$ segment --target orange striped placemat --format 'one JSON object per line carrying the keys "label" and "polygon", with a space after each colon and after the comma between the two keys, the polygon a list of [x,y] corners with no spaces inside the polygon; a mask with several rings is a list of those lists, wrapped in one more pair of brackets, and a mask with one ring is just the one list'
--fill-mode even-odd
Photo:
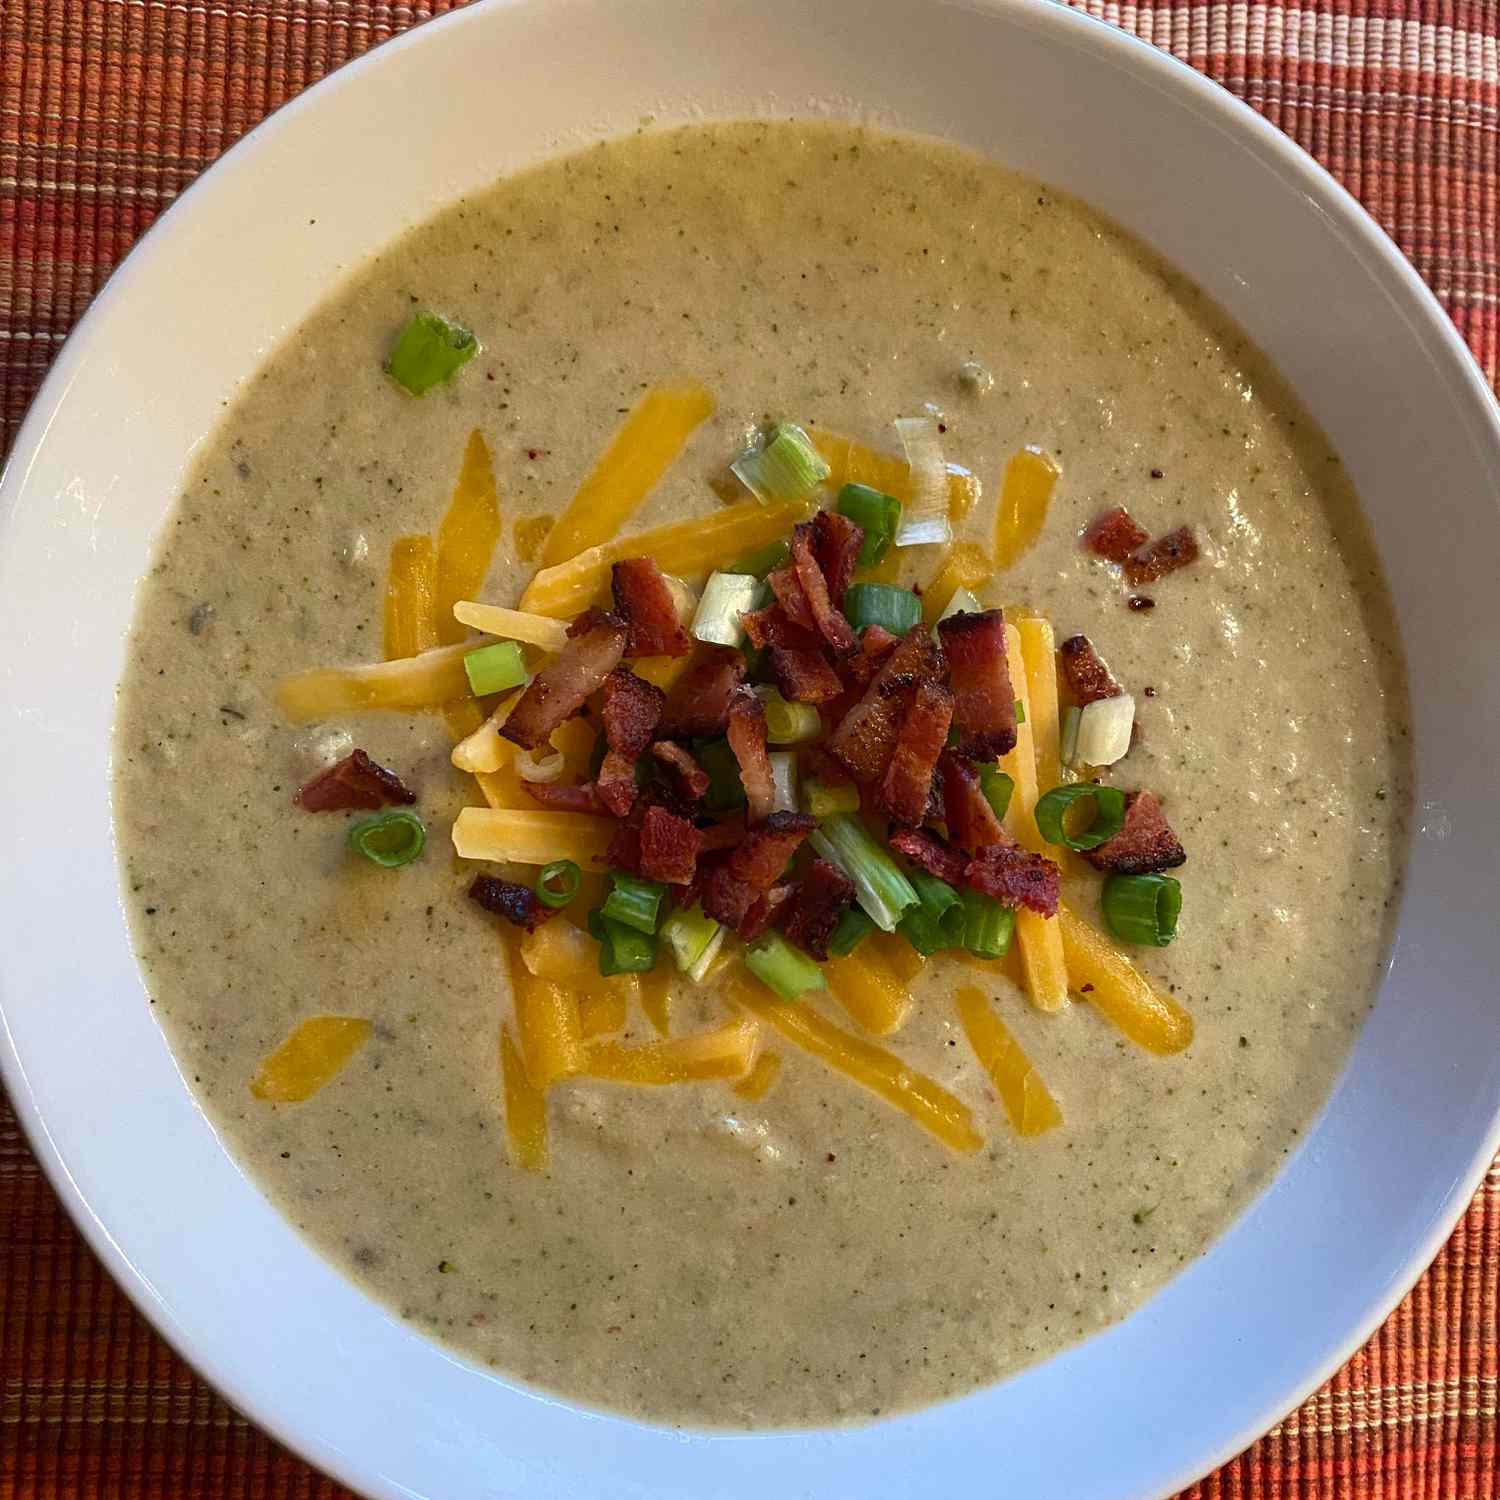
{"label": "orange striped placemat", "polygon": [[[453,0],[400,5],[361,0],[0,0],[0,452],[5,451],[53,354],[111,268],[179,190],[264,114],[341,62],[399,30],[453,7]],[[1081,7],[1167,48],[1238,93],[1309,149],[1361,197],[1439,295],[1493,384],[1500,378],[1500,0],[1315,0],[1302,9],[1276,4],[1075,0]],[[0,1500],[332,1500],[347,1494],[251,1428],[174,1357],[103,1274],[58,1206],[0,1098]],[[1432,1268],[1372,1342],[1310,1402],[1191,1494],[1279,1500],[1497,1500],[1496,1403],[1500,1332],[1500,1164]]]}

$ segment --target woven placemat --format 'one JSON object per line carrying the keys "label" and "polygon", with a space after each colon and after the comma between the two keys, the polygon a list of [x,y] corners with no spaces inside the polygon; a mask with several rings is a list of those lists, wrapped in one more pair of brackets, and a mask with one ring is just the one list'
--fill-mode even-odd
{"label": "woven placemat", "polygon": [[[452,0],[410,5],[351,0],[247,0],[210,5],[181,0],[0,0],[0,452],[5,451],[52,356],[110,270],[179,190],[264,114],[338,64],[399,30],[453,7]],[[1493,385],[1500,374],[1500,0],[1319,0],[1303,10],[1258,3],[1133,5],[1081,0],[1082,7],[1172,51],[1239,94],[1316,155],[1364,201],[1440,296]],[[248,1425],[171,1354],[98,1267],[57,1204],[0,1098],[0,1496],[5,1500],[224,1500],[347,1495]],[[1380,1333],[1325,1389],[1234,1462],[1190,1492],[1196,1497],[1276,1497],[1280,1500],[1496,1500],[1500,1311],[1500,1163],[1443,1253]]]}

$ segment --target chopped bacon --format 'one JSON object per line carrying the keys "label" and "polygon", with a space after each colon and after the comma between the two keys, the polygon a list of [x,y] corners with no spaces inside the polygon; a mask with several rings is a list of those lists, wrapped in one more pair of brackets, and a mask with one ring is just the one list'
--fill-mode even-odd
{"label": "chopped bacon", "polygon": [[943,816],[952,842],[960,848],[974,852],[986,845],[1002,842],[1004,835],[1003,828],[983,791],[980,774],[974,766],[951,752],[945,752],[939,763],[943,788]]}
{"label": "chopped bacon", "polygon": [[768,666],[782,695],[790,701],[818,704],[831,701],[844,693],[844,685],[819,651],[797,650],[774,646],[769,649]]}
{"label": "chopped bacon", "polygon": [[954,711],[954,696],[939,682],[925,678],[918,684],[899,731],[896,745],[882,780],[880,798],[882,804],[898,822],[914,826],[925,819],[936,764],[943,751]]}
{"label": "chopped bacon", "polygon": [[969,759],[985,761],[996,759],[1013,748],[1016,741],[1015,697],[1010,677],[1002,611],[996,609],[972,613],[959,613],[939,622],[938,629],[949,668],[949,683],[955,698],[954,717],[963,735],[962,749]]}
{"label": "chopped bacon", "polygon": [[745,657],[736,649],[721,646],[707,646],[678,679],[669,692],[657,731],[658,738],[679,739],[717,735],[725,730],[732,695],[744,681],[746,673]]}
{"label": "chopped bacon", "polygon": [[670,656],[688,655],[693,643],[678,617],[676,599],[654,558],[642,557],[615,562],[612,571],[612,584],[616,612],[627,622],[629,633],[625,654],[632,657],[665,655]]}
{"label": "chopped bacon", "polygon": [[1159,802],[1151,792],[1142,790],[1128,795],[1124,824],[1118,832],[1096,848],[1084,852],[1084,858],[1098,869],[1127,874],[1155,873],[1182,865],[1186,860],[1186,852],[1168,822]]}
{"label": "chopped bacon", "polygon": [[501,916],[514,925],[531,933],[555,915],[558,909],[546,905],[539,900],[534,890],[524,885],[485,875],[474,878],[467,895],[486,910]]}
{"label": "chopped bacon", "polygon": [[[597,814],[612,810],[600,795],[596,783],[590,782],[567,786],[523,780],[521,784],[529,796],[543,806],[553,810]],[[633,777],[630,788],[634,791]]]}
{"label": "chopped bacon", "polygon": [[1124,566],[1127,580],[1134,587],[1153,582],[1196,561],[1200,554],[1199,545],[1191,528],[1183,526],[1163,535],[1128,559]]}
{"label": "chopped bacon", "polygon": [[843,661],[842,668],[857,685],[866,685],[872,679],[882,662],[899,643],[900,638],[881,625],[873,624],[864,628],[860,637],[860,650]]}
{"label": "chopped bacon", "polygon": [[775,603],[763,609],[742,614],[740,620],[752,645],[759,649],[769,646],[781,646],[789,649],[816,651],[822,648],[822,639],[811,629],[795,623],[781,604]]}
{"label": "chopped bacon", "polygon": [[569,640],[576,639],[599,627],[623,622],[621,617],[597,606],[591,606],[573,619],[567,628],[566,635]]}
{"label": "chopped bacon", "polygon": [[386,804],[411,805],[417,798],[393,772],[372,760],[364,750],[356,749],[347,756],[308,781],[295,796],[294,804],[308,812],[355,810],[375,810]]}
{"label": "chopped bacon", "polygon": [[777,882],[795,852],[816,825],[816,819],[801,813],[775,812],[760,829],[750,830],[725,861],[713,867],[705,880],[702,898],[705,913],[737,930],[757,900]]}
{"label": "chopped bacon", "polygon": [[797,882],[788,881],[775,884],[763,895],[758,898],[741,921],[738,931],[742,939],[749,942],[760,936],[773,924],[788,901],[796,893]]}
{"label": "chopped bacon", "polygon": [[746,821],[743,814],[737,814],[732,817],[700,829],[702,837],[702,849],[704,853],[734,848],[745,839],[747,828]]}
{"label": "chopped bacon", "polygon": [[1123,506],[1116,506],[1105,511],[1095,518],[1082,533],[1082,545],[1093,553],[1114,563],[1124,564],[1131,555],[1149,539],[1149,533],[1139,525]]}
{"label": "chopped bacon", "polygon": [[1044,916],[1055,916],[1058,908],[1060,873],[1058,865],[1046,857],[1032,853],[1007,839],[981,849],[965,868],[964,879],[968,885],[1012,907],[1026,907]]}
{"label": "chopped bacon", "polygon": [[789,564],[769,573],[766,580],[787,618],[791,623],[807,631],[817,639],[818,630],[808,599],[794,564]]}
{"label": "chopped bacon", "polygon": [[637,875],[641,874],[641,841],[640,832],[648,804],[639,799],[628,817],[618,824],[606,852],[605,862],[608,867]]}
{"label": "chopped bacon", "polygon": [[874,782],[882,777],[896,745],[908,695],[919,679],[937,680],[941,677],[942,659],[926,626],[918,625],[889,653],[862,696],[844,716],[830,737],[826,748],[842,762],[857,781]]}
{"label": "chopped bacon", "polygon": [[828,943],[842,915],[855,898],[854,884],[842,870],[823,858],[817,858],[810,865],[798,885],[783,924],[783,931],[790,941],[820,961],[828,959]]}
{"label": "chopped bacon", "polygon": [[698,801],[706,794],[711,783],[710,777],[687,750],[671,741],[657,741],[650,749],[654,757],[672,769],[677,786],[689,801]]}
{"label": "chopped bacon", "polygon": [[892,834],[889,841],[892,848],[903,854],[927,873],[954,885],[962,885],[968,861],[962,853],[951,848],[932,833],[918,829],[905,829]]}
{"label": "chopped bacon", "polygon": [[826,786],[844,785],[850,783],[852,779],[843,764],[818,744],[803,751],[799,761],[803,780],[815,780]]}
{"label": "chopped bacon", "polygon": [[855,571],[859,554],[864,542],[864,530],[847,517],[835,511],[821,510],[815,517],[813,523],[813,547],[817,563],[826,581],[827,594],[835,607],[842,609],[845,594]]}
{"label": "chopped bacon", "polygon": [[792,564],[814,622],[821,635],[836,652],[844,654],[855,649],[857,642],[854,632],[831,598],[829,585],[814,553],[814,526],[810,523],[802,523],[794,528],[792,546]]}
{"label": "chopped bacon", "polygon": [[615,668],[604,681],[602,701],[602,718],[604,731],[609,748],[633,763],[644,752],[652,740],[662,715],[665,697],[661,690],[638,676],[623,665]]}
{"label": "chopped bacon", "polygon": [[646,878],[672,884],[686,885],[693,882],[702,838],[692,823],[658,805],[647,807],[640,829],[640,872]]}
{"label": "chopped bacon", "polygon": [[611,747],[604,756],[595,783],[598,800],[609,813],[620,818],[628,816],[635,804],[638,794],[634,760]]}
{"label": "chopped bacon", "polygon": [[590,611],[592,618],[588,627],[569,640],[560,653],[538,672],[498,731],[507,739],[527,750],[536,749],[560,724],[573,715],[600,686],[621,660],[627,636],[625,623],[613,614]]}
{"label": "chopped bacon", "polygon": [[747,800],[747,822],[752,825],[764,822],[771,811],[774,799],[774,779],[767,749],[767,730],[764,706],[752,690],[742,685],[735,693],[728,716],[728,741],[739,765]]}
{"label": "chopped bacon", "polygon": [[1063,641],[1058,650],[1063,677],[1069,692],[1078,705],[1085,706],[1093,702],[1120,696],[1123,690],[1113,677],[1088,638],[1083,635],[1076,635]]}

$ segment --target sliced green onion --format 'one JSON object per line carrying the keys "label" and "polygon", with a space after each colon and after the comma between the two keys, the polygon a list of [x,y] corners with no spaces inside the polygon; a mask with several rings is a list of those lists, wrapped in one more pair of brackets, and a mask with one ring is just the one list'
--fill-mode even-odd
{"label": "sliced green onion", "polygon": [[504,641],[485,646],[466,654],[463,659],[466,673],[475,696],[484,696],[505,691],[520,685],[526,681],[527,673],[520,645],[513,641]]}
{"label": "sliced green onion", "polygon": [[758,548],[736,561],[727,571],[733,574],[745,574],[762,580],[771,572],[787,564],[791,556],[790,542],[784,538]]}
{"label": "sliced green onion", "polygon": [[446,382],[476,354],[479,344],[472,333],[429,312],[421,311],[414,315],[399,336],[386,362],[385,371],[412,395],[420,396],[433,386]]}
{"label": "sliced green onion", "polygon": [[581,870],[578,864],[571,860],[563,859],[543,866],[537,878],[535,890],[538,899],[544,905],[551,908],[563,908],[578,894],[581,883]]}
{"label": "sliced green onion", "polygon": [[961,613],[982,613],[982,607],[976,596],[967,588],[960,586],[955,591],[939,617],[939,622]]}
{"label": "sliced green onion", "polygon": [[701,768],[710,777],[710,785],[704,799],[705,810],[714,814],[731,812],[745,805],[747,801],[739,761],[726,739],[719,738],[694,745],[693,754]]}
{"label": "sliced green onion", "polygon": [[1159,874],[1142,875],[1113,875],[1105,883],[1102,894],[1102,908],[1107,925],[1116,936],[1129,943],[1165,946],[1174,938],[1182,902],[1181,885],[1175,878]]}
{"label": "sliced green onion", "polygon": [[851,585],[846,592],[844,611],[850,625],[857,632],[871,625],[879,625],[899,636],[905,636],[922,618],[921,600],[914,591],[882,583],[863,582]]}
{"label": "sliced green onion", "polygon": [[979,772],[981,789],[997,819],[1003,821],[1014,791],[1013,778],[993,764],[980,765]]}
{"label": "sliced green onion", "polygon": [[798,744],[817,738],[822,735],[822,721],[816,707],[812,704],[788,702],[775,687],[762,685],[754,688],[765,709],[768,743],[781,745]]}
{"label": "sliced green onion", "polygon": [[659,882],[647,880],[616,872],[611,874],[612,888],[601,907],[604,918],[646,934],[655,934],[658,925],[661,903],[666,894],[666,886]]}
{"label": "sliced green onion", "polygon": [[648,972],[655,967],[658,953],[658,940],[654,935],[643,933],[606,917],[599,908],[588,914],[588,930],[600,942],[599,973],[606,977],[620,973]]}
{"label": "sliced green onion", "polygon": [[861,804],[858,788],[852,783],[831,785],[814,780],[802,784],[802,803],[805,811],[820,819],[842,812],[858,812]]}
{"label": "sliced green onion", "polygon": [[[1125,817],[1127,796],[1117,788],[1084,783],[1055,787],[1038,799],[1034,814],[1038,830],[1048,842],[1081,851],[1097,848],[1121,830]],[[1070,808],[1079,801],[1093,801],[1094,818],[1085,831],[1070,835],[1066,826],[1066,816]]]}
{"label": "sliced green onion", "polygon": [[820,966],[777,933],[771,931],[749,945],[745,957],[746,967],[783,999],[791,1000],[810,990],[825,987],[826,981]]}
{"label": "sliced green onion", "polygon": [[773,790],[772,811],[796,812],[798,807],[798,765],[795,753],[788,751],[771,752],[768,757],[772,772]]}
{"label": "sliced green onion", "polygon": [[350,826],[347,837],[349,847],[374,863],[385,868],[398,868],[415,860],[422,852],[425,845],[425,826],[417,814],[405,809],[389,811],[375,817],[359,820]]}
{"label": "sliced green onion", "polygon": [[901,521],[902,505],[897,498],[863,484],[851,483],[841,487],[836,504],[837,511],[861,527],[865,535],[856,565],[863,568],[879,562],[889,549]]}
{"label": "sliced green onion", "polygon": [[962,893],[964,921],[961,943],[964,950],[982,959],[997,959],[1004,956],[1009,949],[1014,931],[1015,912],[994,898],[967,887]]}
{"label": "sliced green onion", "polygon": [[1024,703],[1019,699],[1014,699],[1014,716],[1017,724],[1026,722],[1026,715]]}
{"label": "sliced green onion", "polygon": [[898,924],[897,930],[916,951],[929,957],[951,945],[938,919],[926,908],[919,905],[905,912]]}
{"label": "sliced green onion", "polygon": [[912,499],[906,507],[895,536],[895,544],[899,547],[924,544],[952,542],[953,534],[949,515],[947,471],[936,416],[897,418],[895,424],[906,456],[911,479]]}
{"label": "sliced green onion", "polygon": [[725,930],[721,924],[704,913],[700,904],[688,910],[673,911],[661,924],[660,935],[671,950],[678,969],[696,982],[701,982],[723,942]]}
{"label": "sliced green onion", "polygon": [[869,935],[876,930],[875,924],[863,910],[855,906],[847,909],[842,915],[828,942],[828,950],[831,956],[842,957],[852,954]]}
{"label": "sliced green onion", "polygon": [[1080,717],[1075,751],[1078,763],[1096,766],[1113,765],[1129,751],[1135,714],[1135,703],[1132,694],[1120,694],[1114,697],[1095,701],[1085,706]]}
{"label": "sliced green onion", "polygon": [[961,942],[964,926],[964,914],[961,895],[955,888],[938,878],[920,870],[913,870],[910,875],[922,908],[936,925],[942,937],[944,946],[951,946]]}
{"label": "sliced green onion", "polygon": [[732,471],[761,503],[802,499],[827,478],[831,469],[803,429],[792,423],[779,423],[773,428],[764,446],[747,451],[730,466]]}
{"label": "sliced green onion", "polygon": [[745,638],[745,632],[739,616],[754,609],[760,589],[760,581],[751,574],[714,572],[707,581],[692,618],[690,633],[699,641],[733,647],[739,647]]}
{"label": "sliced green onion", "polygon": [[884,932],[894,931],[903,912],[920,901],[916,889],[888,852],[855,814],[839,813],[825,819],[811,835],[809,841],[818,852],[840,867],[855,884],[857,902]]}
{"label": "sliced green onion", "polygon": [[1066,708],[1062,717],[1060,729],[1060,759],[1062,764],[1071,767],[1077,765],[1077,743],[1082,710],[1079,706],[1074,705]]}

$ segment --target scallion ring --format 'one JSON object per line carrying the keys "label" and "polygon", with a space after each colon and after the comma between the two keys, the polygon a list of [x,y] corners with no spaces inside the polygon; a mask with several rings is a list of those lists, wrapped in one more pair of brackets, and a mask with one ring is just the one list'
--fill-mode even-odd
{"label": "scallion ring", "polygon": [[[1064,845],[1077,852],[1097,848],[1118,833],[1124,824],[1127,798],[1119,788],[1084,783],[1054,787],[1039,799],[1035,808],[1036,825],[1043,838],[1051,843]],[[1085,831],[1070,835],[1065,826],[1066,815],[1075,802],[1091,798],[1095,806],[1095,817]]]}
{"label": "scallion ring", "polygon": [[1158,874],[1143,875],[1113,875],[1105,883],[1102,894],[1102,909],[1107,924],[1112,932],[1124,942],[1164,947],[1174,939],[1182,902],[1181,885],[1174,877]]}
{"label": "scallion ring", "polygon": [[538,755],[526,750],[519,750],[514,757],[514,764],[521,779],[529,782],[546,784],[556,782],[562,775],[566,767],[565,758],[561,752],[549,746],[547,753]]}
{"label": "scallion ring", "polygon": [[408,810],[400,809],[358,821],[350,826],[347,837],[350,848],[382,868],[398,868],[415,860],[422,852],[425,845],[425,827],[420,817]]}
{"label": "scallion ring", "polygon": [[535,889],[536,896],[543,905],[552,908],[562,908],[574,899],[580,889],[582,872],[578,864],[571,860],[564,859],[552,862],[542,867],[537,878]]}

